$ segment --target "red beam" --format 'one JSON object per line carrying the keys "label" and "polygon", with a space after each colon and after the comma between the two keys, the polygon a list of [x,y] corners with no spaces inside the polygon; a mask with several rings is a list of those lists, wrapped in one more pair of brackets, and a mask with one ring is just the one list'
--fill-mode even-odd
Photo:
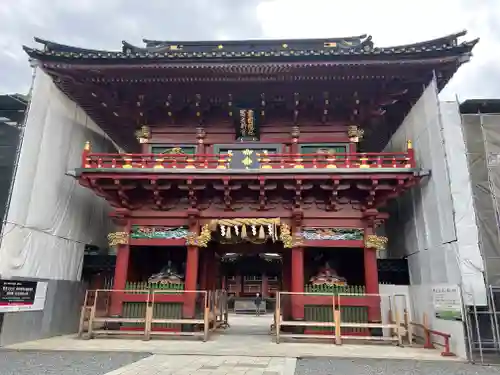
{"label": "red beam", "polygon": [[[153,239],[155,238],[147,239],[137,239],[131,238],[130,241],[130,245],[133,246],[186,246],[186,239]],[[154,223],[158,225],[156,221]]]}
{"label": "red beam", "polygon": [[364,240],[303,240],[303,247],[332,247],[353,248],[364,248]]}

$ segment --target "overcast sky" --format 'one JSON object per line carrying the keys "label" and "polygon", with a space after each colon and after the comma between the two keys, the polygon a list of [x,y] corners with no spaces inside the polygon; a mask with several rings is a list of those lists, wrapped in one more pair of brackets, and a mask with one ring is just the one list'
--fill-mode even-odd
{"label": "overcast sky", "polygon": [[423,41],[466,29],[470,32],[466,39],[480,37],[481,41],[474,50],[472,61],[461,68],[442,94],[444,99],[454,98],[456,93],[461,100],[468,98],[500,98],[500,0],[295,0],[67,0],[0,0],[0,93],[27,92],[29,88],[31,73],[26,55],[21,48],[22,44],[34,46],[33,37],[37,36],[62,43],[97,49],[120,49],[122,39],[140,45],[142,38],[166,40],[170,39],[191,40],[223,39],[339,37],[366,33],[372,35],[376,46],[386,46]]}

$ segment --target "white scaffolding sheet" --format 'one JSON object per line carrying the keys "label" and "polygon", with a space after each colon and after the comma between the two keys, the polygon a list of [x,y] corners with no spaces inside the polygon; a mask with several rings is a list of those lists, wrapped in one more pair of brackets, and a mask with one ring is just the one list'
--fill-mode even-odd
{"label": "white scaffolding sheet", "polygon": [[438,100],[436,85],[433,80],[386,146],[387,151],[401,151],[405,149],[407,140],[412,140],[418,167],[429,170],[432,174],[391,206],[392,215],[386,227],[389,238],[389,255],[396,257],[408,257],[412,285],[452,284],[462,284],[473,296],[476,304],[486,303],[485,287],[482,272],[483,264],[478,244],[478,237],[467,165],[465,158],[464,143],[460,125],[459,107],[452,108],[446,103],[441,105]]}
{"label": "white scaffolding sheet", "polygon": [[57,89],[50,77],[41,70],[37,69],[24,135],[17,172],[14,183],[10,208],[7,214],[0,251],[0,274],[4,277],[13,277],[17,276],[69,280],[78,280],[80,277],[85,244],[92,244],[107,248],[106,235],[111,228],[108,204],[91,191],[80,186],[77,181],[65,173],[80,166],[83,146],[86,141],[91,141],[94,150],[104,152],[116,149],[108,137],[80,108]]}

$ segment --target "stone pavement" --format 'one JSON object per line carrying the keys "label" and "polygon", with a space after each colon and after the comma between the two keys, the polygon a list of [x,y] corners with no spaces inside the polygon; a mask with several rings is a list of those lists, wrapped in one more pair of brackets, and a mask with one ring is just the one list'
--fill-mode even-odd
{"label": "stone pavement", "polygon": [[0,348],[0,375],[100,375],[104,375],[111,371],[136,362],[151,355],[148,353],[131,353],[81,352],[73,351],[69,352],[55,351],[20,351],[6,350]]}
{"label": "stone pavement", "polygon": [[474,365],[466,363],[458,362],[428,361],[402,360],[360,359],[322,358],[305,358],[297,361],[297,366],[295,371],[295,375],[395,375],[500,375],[500,367]]}
{"label": "stone pavement", "polygon": [[106,375],[190,375],[196,374],[225,375],[293,375],[295,374],[296,359],[290,358],[251,357],[225,356],[203,356],[173,355],[155,355],[107,373]]}
{"label": "stone pavement", "polygon": [[[459,359],[441,356],[439,350],[426,350],[415,347],[399,347],[384,345],[360,345],[348,344],[337,346],[332,343],[311,343],[300,341],[283,342],[279,344],[273,342],[274,337],[269,335],[269,328],[272,320],[272,316],[230,316],[231,327],[224,331],[213,334],[208,342],[197,340],[169,338],[165,339],[156,338],[149,341],[143,341],[139,338],[100,338],[89,340],[78,339],[74,336],[64,336],[12,345],[8,349],[22,352],[31,351],[46,351],[84,353],[99,352],[111,357],[113,353],[133,353],[144,356],[151,352],[150,357],[111,371],[106,375],[178,375],[201,374],[291,375],[295,373],[296,358],[326,357],[310,361],[299,359],[299,363],[308,362],[306,366],[298,366],[298,374],[329,374],[336,362],[343,370],[335,373],[349,374],[374,373],[385,374],[385,372],[360,372],[358,363],[368,358],[379,359],[392,359],[410,361],[441,361],[439,367],[446,368],[450,362],[461,364]],[[67,372],[72,375],[90,374],[86,372]],[[349,362],[341,362],[347,357]]]}
{"label": "stone pavement", "polygon": [[458,359],[451,357],[441,357],[439,350],[429,350],[413,347],[396,347],[384,345],[364,345],[348,344],[337,346],[331,343],[283,342],[279,344],[272,342],[270,337],[263,335],[256,335],[252,336],[231,334],[214,335],[209,342],[172,339],[153,339],[149,341],[143,341],[139,338],[99,338],[91,340],[80,340],[73,335],[57,337],[12,345],[6,348],[18,350],[42,350],[99,352],[106,351],[147,353],[170,355],[201,355],[224,356],[281,357],[327,357],[360,358],[412,359],[419,360],[454,361]]}

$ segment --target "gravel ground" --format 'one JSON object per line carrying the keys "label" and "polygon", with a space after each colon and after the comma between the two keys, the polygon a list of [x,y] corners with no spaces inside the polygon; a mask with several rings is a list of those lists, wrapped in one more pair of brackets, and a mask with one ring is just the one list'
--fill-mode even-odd
{"label": "gravel ground", "polygon": [[311,358],[298,359],[295,375],[402,375],[496,375],[500,374],[500,367],[486,367],[456,362],[397,360],[357,359]]}
{"label": "gravel ground", "polygon": [[48,352],[0,350],[0,375],[97,375],[101,375],[126,365],[150,356],[148,353],[121,353],[89,352],[58,352],[54,351]]}

